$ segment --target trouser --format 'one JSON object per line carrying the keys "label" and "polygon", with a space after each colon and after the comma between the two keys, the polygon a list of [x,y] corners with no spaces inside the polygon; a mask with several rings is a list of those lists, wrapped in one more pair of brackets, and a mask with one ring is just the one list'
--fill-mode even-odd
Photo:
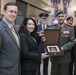
{"label": "trouser", "polygon": [[69,75],[69,63],[60,63],[62,64],[56,63],[52,63],[51,66],[52,64],[51,69],[51,75]]}
{"label": "trouser", "polygon": [[73,75],[74,63],[74,46],[71,51],[71,60],[69,68],[69,75]]}
{"label": "trouser", "polygon": [[75,60],[74,71],[74,75],[76,75],[76,62]]}
{"label": "trouser", "polygon": [[[43,65],[43,75],[48,75],[48,64],[49,58],[46,58],[42,61],[44,62]],[[40,70],[40,65],[39,63],[38,71],[38,75],[41,75]]]}
{"label": "trouser", "polygon": [[25,71],[21,71],[21,75],[36,75],[37,71],[37,69],[33,69],[35,70]]}
{"label": "trouser", "polygon": [[69,75],[73,75],[74,63],[74,61],[71,61],[69,68]]}

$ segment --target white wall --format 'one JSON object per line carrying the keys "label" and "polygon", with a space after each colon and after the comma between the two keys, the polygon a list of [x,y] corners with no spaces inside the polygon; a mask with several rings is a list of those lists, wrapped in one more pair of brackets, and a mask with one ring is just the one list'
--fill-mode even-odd
{"label": "white wall", "polygon": [[4,5],[8,2],[16,2],[16,0],[1,0],[1,15],[3,12]]}
{"label": "white wall", "polygon": [[66,9],[68,9],[67,13],[68,11],[68,16],[73,16],[74,20],[74,24],[76,24],[76,17],[74,16],[74,12],[76,9],[76,0],[71,0],[73,1],[69,4],[72,5]]}
{"label": "white wall", "polygon": [[43,1],[50,5],[50,3],[51,5],[50,0],[41,0]]}
{"label": "white wall", "polygon": [[[76,17],[74,16],[74,12],[76,9],[76,0],[72,0],[70,3],[69,7],[67,7],[67,16],[73,16],[74,20],[74,24],[76,24]],[[50,20],[54,18],[54,9],[55,8],[51,7],[51,11],[50,16],[51,14],[50,19]]]}

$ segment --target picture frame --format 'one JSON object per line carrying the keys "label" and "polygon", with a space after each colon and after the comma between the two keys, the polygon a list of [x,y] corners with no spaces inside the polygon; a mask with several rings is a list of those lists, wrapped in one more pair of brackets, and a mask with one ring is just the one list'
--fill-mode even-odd
{"label": "picture frame", "polygon": [[60,48],[59,50],[58,46],[52,45],[54,46],[47,46],[48,53],[49,52],[60,52]]}
{"label": "picture frame", "polygon": [[45,29],[44,32],[46,40],[44,43],[44,47],[45,47],[47,53],[51,56],[58,56],[63,55],[63,51],[61,49],[60,42],[59,44],[60,36],[60,29],[59,28],[57,29]]}

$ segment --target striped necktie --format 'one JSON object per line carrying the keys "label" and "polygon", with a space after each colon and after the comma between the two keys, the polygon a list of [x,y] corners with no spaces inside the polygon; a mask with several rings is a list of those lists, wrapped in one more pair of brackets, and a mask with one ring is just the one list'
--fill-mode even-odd
{"label": "striped necktie", "polygon": [[45,24],[43,27],[43,31],[45,28]]}
{"label": "striped necktie", "polygon": [[19,40],[15,30],[13,26],[11,28],[12,35],[13,34],[18,45],[19,47]]}

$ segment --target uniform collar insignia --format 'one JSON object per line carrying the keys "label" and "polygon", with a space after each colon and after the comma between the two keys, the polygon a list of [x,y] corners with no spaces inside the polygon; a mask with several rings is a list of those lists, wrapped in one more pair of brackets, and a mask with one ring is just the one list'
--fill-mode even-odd
{"label": "uniform collar insignia", "polygon": [[[65,24],[62,26],[66,28],[68,26]],[[56,27],[58,27],[58,24],[56,24]]]}

